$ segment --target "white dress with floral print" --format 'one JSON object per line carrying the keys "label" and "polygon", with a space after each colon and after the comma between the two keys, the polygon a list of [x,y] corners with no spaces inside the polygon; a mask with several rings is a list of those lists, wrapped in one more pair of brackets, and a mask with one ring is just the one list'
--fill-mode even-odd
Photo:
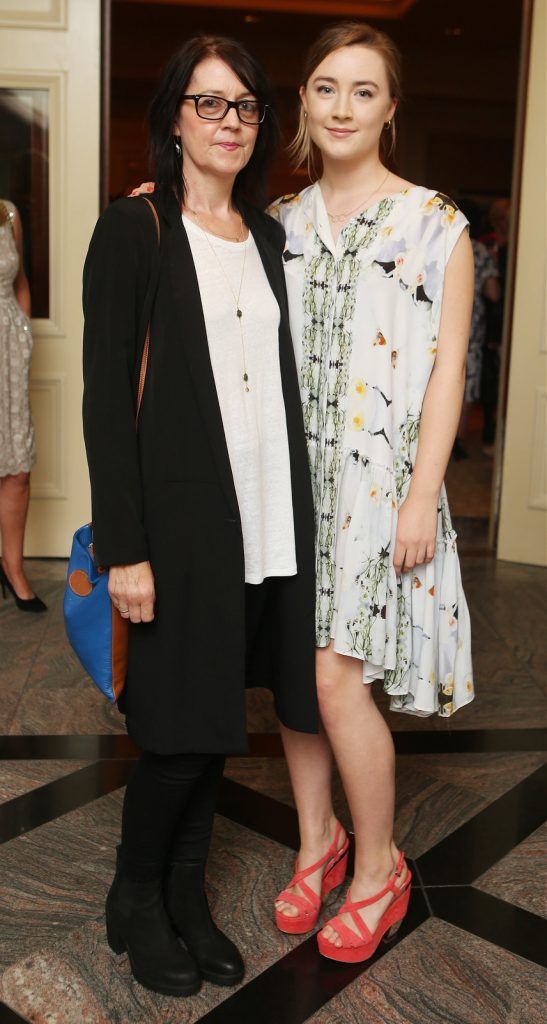
{"label": "white dress with floral print", "polygon": [[316,510],[317,645],[326,647],[332,638],[335,651],[362,659],[364,682],[379,678],[391,697],[391,709],[422,715],[436,713],[446,717],[473,699],[470,623],[444,485],[440,494],[435,560],[397,578],[392,562],[397,526],[397,510],[407,493],[417,450],[422,403],[435,358],[446,264],[467,219],[445,195],[417,186],[386,198],[347,223],[335,245],[318,183],[298,194],[277,200],[268,211],[282,223],[288,239],[284,256],[293,339],[297,359]]}

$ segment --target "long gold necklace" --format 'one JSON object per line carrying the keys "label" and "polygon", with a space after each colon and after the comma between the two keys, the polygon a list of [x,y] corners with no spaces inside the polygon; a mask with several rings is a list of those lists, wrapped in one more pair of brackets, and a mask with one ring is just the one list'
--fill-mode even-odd
{"label": "long gold necklace", "polygon": [[[244,389],[247,394],[250,390],[246,361],[246,353],[243,326],[243,311],[241,307],[240,300],[243,284],[246,260],[247,244],[243,243],[243,259],[241,275],[238,292],[236,296],[230,280],[218,255],[214,246],[209,237],[209,233],[205,230],[200,222],[198,214],[193,210],[189,211],[193,213],[199,227],[210,249],[214,256],[227,283],[235,303],[235,311],[240,330],[240,336],[242,349],[243,369],[243,378]],[[237,241],[241,242],[243,237],[243,220],[241,217],[241,228],[240,235]],[[228,242],[236,240],[227,238]]]}
{"label": "long gold necklace", "polygon": [[370,200],[383,186],[387,180],[391,172],[388,170],[385,176],[379,184],[366,198],[362,200],[350,211],[336,215],[330,213],[327,209],[327,214],[330,220],[334,222],[342,222],[346,220],[354,213],[358,210],[366,207]]}

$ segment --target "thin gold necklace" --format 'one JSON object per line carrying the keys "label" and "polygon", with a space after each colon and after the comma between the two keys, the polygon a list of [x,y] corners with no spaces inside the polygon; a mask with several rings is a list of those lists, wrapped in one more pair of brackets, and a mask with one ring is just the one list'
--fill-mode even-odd
{"label": "thin gold necklace", "polygon": [[[243,220],[240,215],[240,232],[237,237],[229,236],[223,234],[217,231],[216,232],[208,232],[228,241],[241,243],[243,239]],[[201,230],[205,230],[199,221],[200,214],[195,210],[187,206],[186,208],[196,219]]]}
{"label": "thin gold necklace", "polygon": [[[245,344],[243,326],[243,311],[240,304],[240,300],[244,277],[246,258],[247,244],[243,244],[243,261],[240,282],[238,291],[236,296],[230,280],[218,255],[214,246],[209,237],[209,233],[204,229],[199,220],[199,216],[195,211],[191,210],[195,217],[198,225],[208,245],[216,260],[227,283],[234,300],[236,309],[236,315],[239,325],[242,350],[243,366],[243,373],[242,378],[246,394],[250,391],[249,378],[247,371]],[[241,241],[243,233],[243,218],[241,218],[241,233],[238,241]],[[233,239],[225,239],[233,242]]]}
{"label": "thin gold necklace", "polygon": [[332,214],[327,210],[327,214],[330,220],[334,222],[341,222],[346,220],[356,211],[366,207],[370,200],[383,186],[387,180],[391,172],[388,170],[385,176],[379,184],[366,198],[362,200],[350,211],[336,215]]}

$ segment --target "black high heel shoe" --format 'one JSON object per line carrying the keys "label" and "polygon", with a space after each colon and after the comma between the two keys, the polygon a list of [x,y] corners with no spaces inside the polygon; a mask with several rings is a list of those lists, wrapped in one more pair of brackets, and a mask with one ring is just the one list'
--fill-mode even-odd
{"label": "black high heel shoe", "polygon": [[27,599],[23,599],[18,596],[13,586],[7,576],[2,566],[0,564],[0,585],[4,600],[7,599],[6,589],[10,591],[14,598],[17,606],[19,610],[33,612],[43,612],[47,610],[46,604],[37,596]]}

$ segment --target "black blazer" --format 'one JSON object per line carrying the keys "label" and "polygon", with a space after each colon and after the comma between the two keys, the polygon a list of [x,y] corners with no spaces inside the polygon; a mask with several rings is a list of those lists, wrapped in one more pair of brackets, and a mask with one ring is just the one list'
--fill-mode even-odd
{"label": "black blazer", "polygon": [[[247,750],[244,691],[247,684],[272,687],[279,717],[288,727],[307,732],[318,731],[314,665],[315,641],[314,522],[311,486],[296,367],[290,334],[282,258],[284,230],[267,215],[250,208],[244,212],[280,310],[279,351],[288,432],[298,574],[275,581],[271,610],[251,652],[246,651],[244,561],[241,522],[208,347],[199,289],[189,244],[175,197],[156,192],[152,197],[161,224],[161,247],[158,251],[153,216],[143,199],[121,199],[102,214],[93,234],[84,269],[84,431],[91,481],[94,542],[97,561],[104,565],[129,564],[149,559],[155,576],[156,612],[153,623],[130,625],[128,679],[120,706],[126,714],[129,733],[140,746],[162,753],[194,752],[235,753]],[[152,316],[149,364],[137,433],[135,426],[137,379],[147,322]]]}

